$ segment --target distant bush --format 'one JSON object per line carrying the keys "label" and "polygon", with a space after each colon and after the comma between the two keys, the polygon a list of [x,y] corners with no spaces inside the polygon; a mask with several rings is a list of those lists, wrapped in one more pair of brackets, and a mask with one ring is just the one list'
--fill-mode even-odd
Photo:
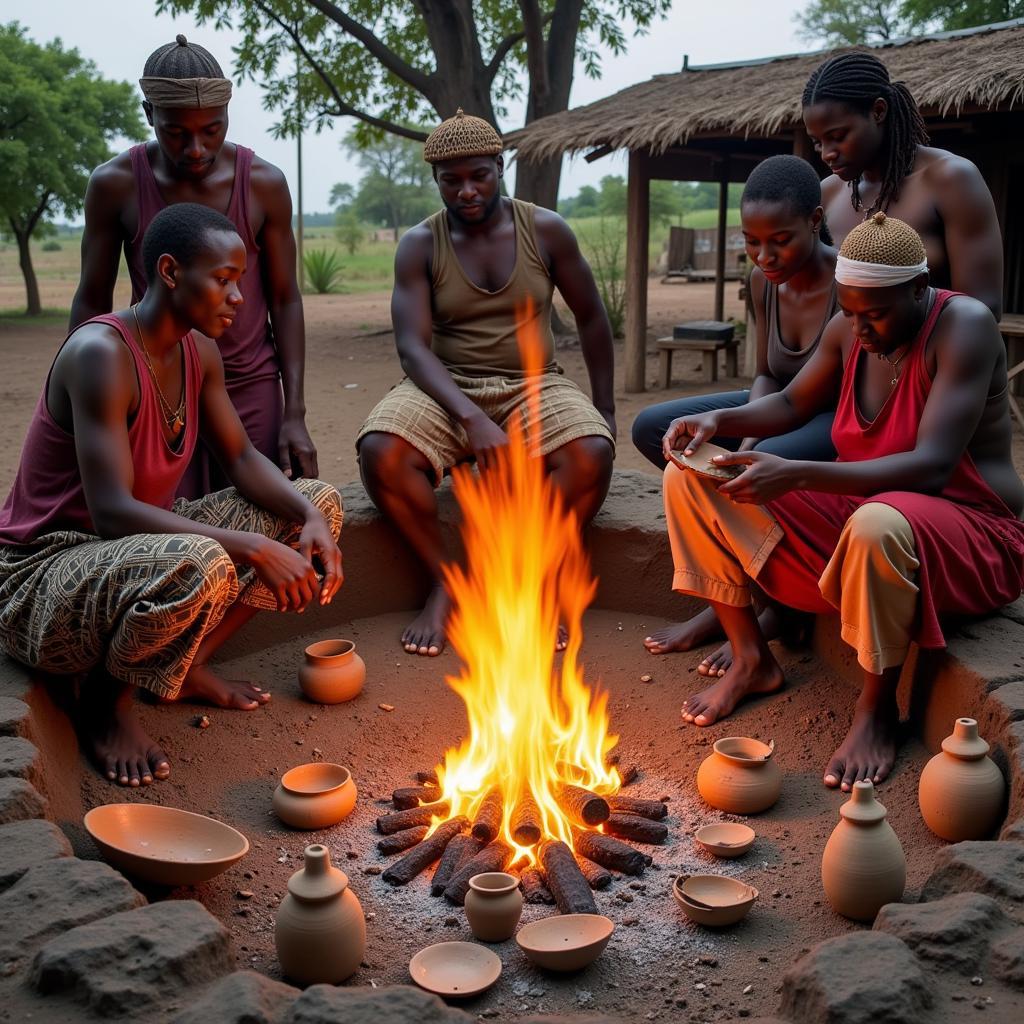
{"label": "distant bush", "polygon": [[43,252],[52,252],[59,251],[63,248],[60,243],[53,239],[49,239],[41,247]]}
{"label": "distant bush", "polygon": [[622,337],[624,333],[625,309],[625,268],[624,235],[615,222],[608,223],[602,216],[596,230],[582,231],[580,233],[600,294],[608,315],[614,337]]}
{"label": "distant bush", "polygon": [[304,260],[304,265],[308,282],[317,294],[324,294],[333,292],[340,283],[343,271],[343,265],[336,252],[325,249],[314,249],[305,253]]}

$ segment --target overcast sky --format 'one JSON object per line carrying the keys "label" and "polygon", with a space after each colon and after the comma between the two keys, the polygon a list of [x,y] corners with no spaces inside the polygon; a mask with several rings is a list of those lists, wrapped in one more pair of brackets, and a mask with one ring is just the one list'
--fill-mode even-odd
{"label": "overcast sky", "polygon": [[[648,35],[632,39],[626,56],[604,58],[602,79],[589,80],[578,65],[570,105],[582,105],[656,74],[679,71],[686,53],[692,66],[796,52],[809,48],[798,39],[792,15],[806,6],[806,0],[711,0],[676,0],[667,20],[655,24]],[[153,0],[17,0],[4,4],[4,20],[18,19],[37,42],[59,38],[95,62],[105,77],[137,82],[147,55],[180,32],[211,51],[231,78],[232,48],[239,40],[238,33],[197,26],[192,19],[155,14]],[[236,84],[230,108],[230,138],[249,146],[283,170],[296,197],[297,169],[294,140],[275,141],[269,132],[275,117],[263,109],[260,85],[249,81]],[[304,138],[304,209],[309,212],[328,209],[328,196],[334,182],[358,182],[359,168],[338,144],[352,122],[343,118],[329,131]],[[587,165],[580,157],[568,162],[561,186],[561,196],[573,195],[582,184],[595,184],[605,174],[626,173],[623,153]],[[522,126],[523,109],[516,107],[503,131]]]}

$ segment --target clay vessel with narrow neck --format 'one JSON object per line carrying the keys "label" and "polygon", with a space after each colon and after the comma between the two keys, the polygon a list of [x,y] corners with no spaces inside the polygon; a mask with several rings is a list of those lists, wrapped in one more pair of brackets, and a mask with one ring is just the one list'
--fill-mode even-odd
{"label": "clay vessel with narrow neck", "polygon": [[474,936],[482,942],[502,942],[511,938],[514,933],[523,909],[523,898],[518,886],[518,879],[513,875],[503,872],[487,872],[473,876],[469,881],[470,890],[466,895],[464,907],[467,919]]}
{"label": "clay vessel with narrow neck", "polygon": [[953,734],[942,741],[942,751],[929,760],[922,772],[919,783],[919,806],[925,822],[936,835],[950,842],[987,839],[991,836],[1002,816],[1006,791],[1005,781],[997,766],[986,756],[990,746],[978,733],[977,721],[970,718],[960,718],[955,721]]}
{"label": "clay vessel with narrow neck", "polygon": [[832,833],[824,849],[821,868],[823,886],[827,897],[834,910],[853,920],[872,921],[883,905],[900,900],[904,892],[906,877],[906,859],[898,838],[886,819],[887,809],[875,798],[874,785],[869,781],[857,781],[853,786],[850,800],[840,808],[841,820]]}
{"label": "clay vessel with narrow neck", "polygon": [[362,691],[366,673],[365,664],[355,651],[355,644],[349,640],[325,640],[309,645],[304,651],[304,662],[298,673],[300,685],[304,694],[311,701],[322,704],[333,704],[351,700]]}
{"label": "clay vessel with narrow neck", "polygon": [[765,744],[755,739],[740,737],[727,737],[714,742],[713,752],[699,767],[697,778],[698,790],[707,803],[716,808],[730,813],[746,815],[766,810],[776,802],[781,792],[782,776],[781,770],[773,760],[774,743]]}
{"label": "clay vessel with narrow neck", "polygon": [[348,887],[348,878],[343,872],[332,866],[327,848],[321,845],[306,846],[304,867],[292,875],[288,883],[288,892],[278,910],[275,931],[275,943],[283,974],[291,980],[302,985],[323,983],[338,984],[355,973],[364,957],[366,938],[365,918],[359,901]]}

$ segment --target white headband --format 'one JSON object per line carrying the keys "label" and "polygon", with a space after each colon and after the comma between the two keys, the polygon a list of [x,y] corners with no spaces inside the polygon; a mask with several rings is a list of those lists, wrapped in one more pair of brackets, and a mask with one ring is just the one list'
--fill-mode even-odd
{"label": "white headband", "polygon": [[885,287],[905,283],[928,271],[927,258],[918,264],[907,266],[896,266],[866,262],[850,259],[840,255],[837,260],[835,275],[837,283],[854,287]]}

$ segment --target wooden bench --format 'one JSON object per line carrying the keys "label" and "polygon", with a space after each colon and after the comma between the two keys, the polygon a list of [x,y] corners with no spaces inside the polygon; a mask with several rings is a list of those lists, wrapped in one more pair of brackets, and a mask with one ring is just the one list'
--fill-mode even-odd
{"label": "wooden bench", "polygon": [[694,321],[676,326],[673,336],[659,338],[656,343],[659,356],[659,388],[666,389],[670,386],[673,354],[677,351],[701,353],[704,381],[713,382],[718,381],[718,352],[725,349],[727,375],[733,377],[738,376],[738,346],[733,336],[734,328],[733,323],[714,321]]}

